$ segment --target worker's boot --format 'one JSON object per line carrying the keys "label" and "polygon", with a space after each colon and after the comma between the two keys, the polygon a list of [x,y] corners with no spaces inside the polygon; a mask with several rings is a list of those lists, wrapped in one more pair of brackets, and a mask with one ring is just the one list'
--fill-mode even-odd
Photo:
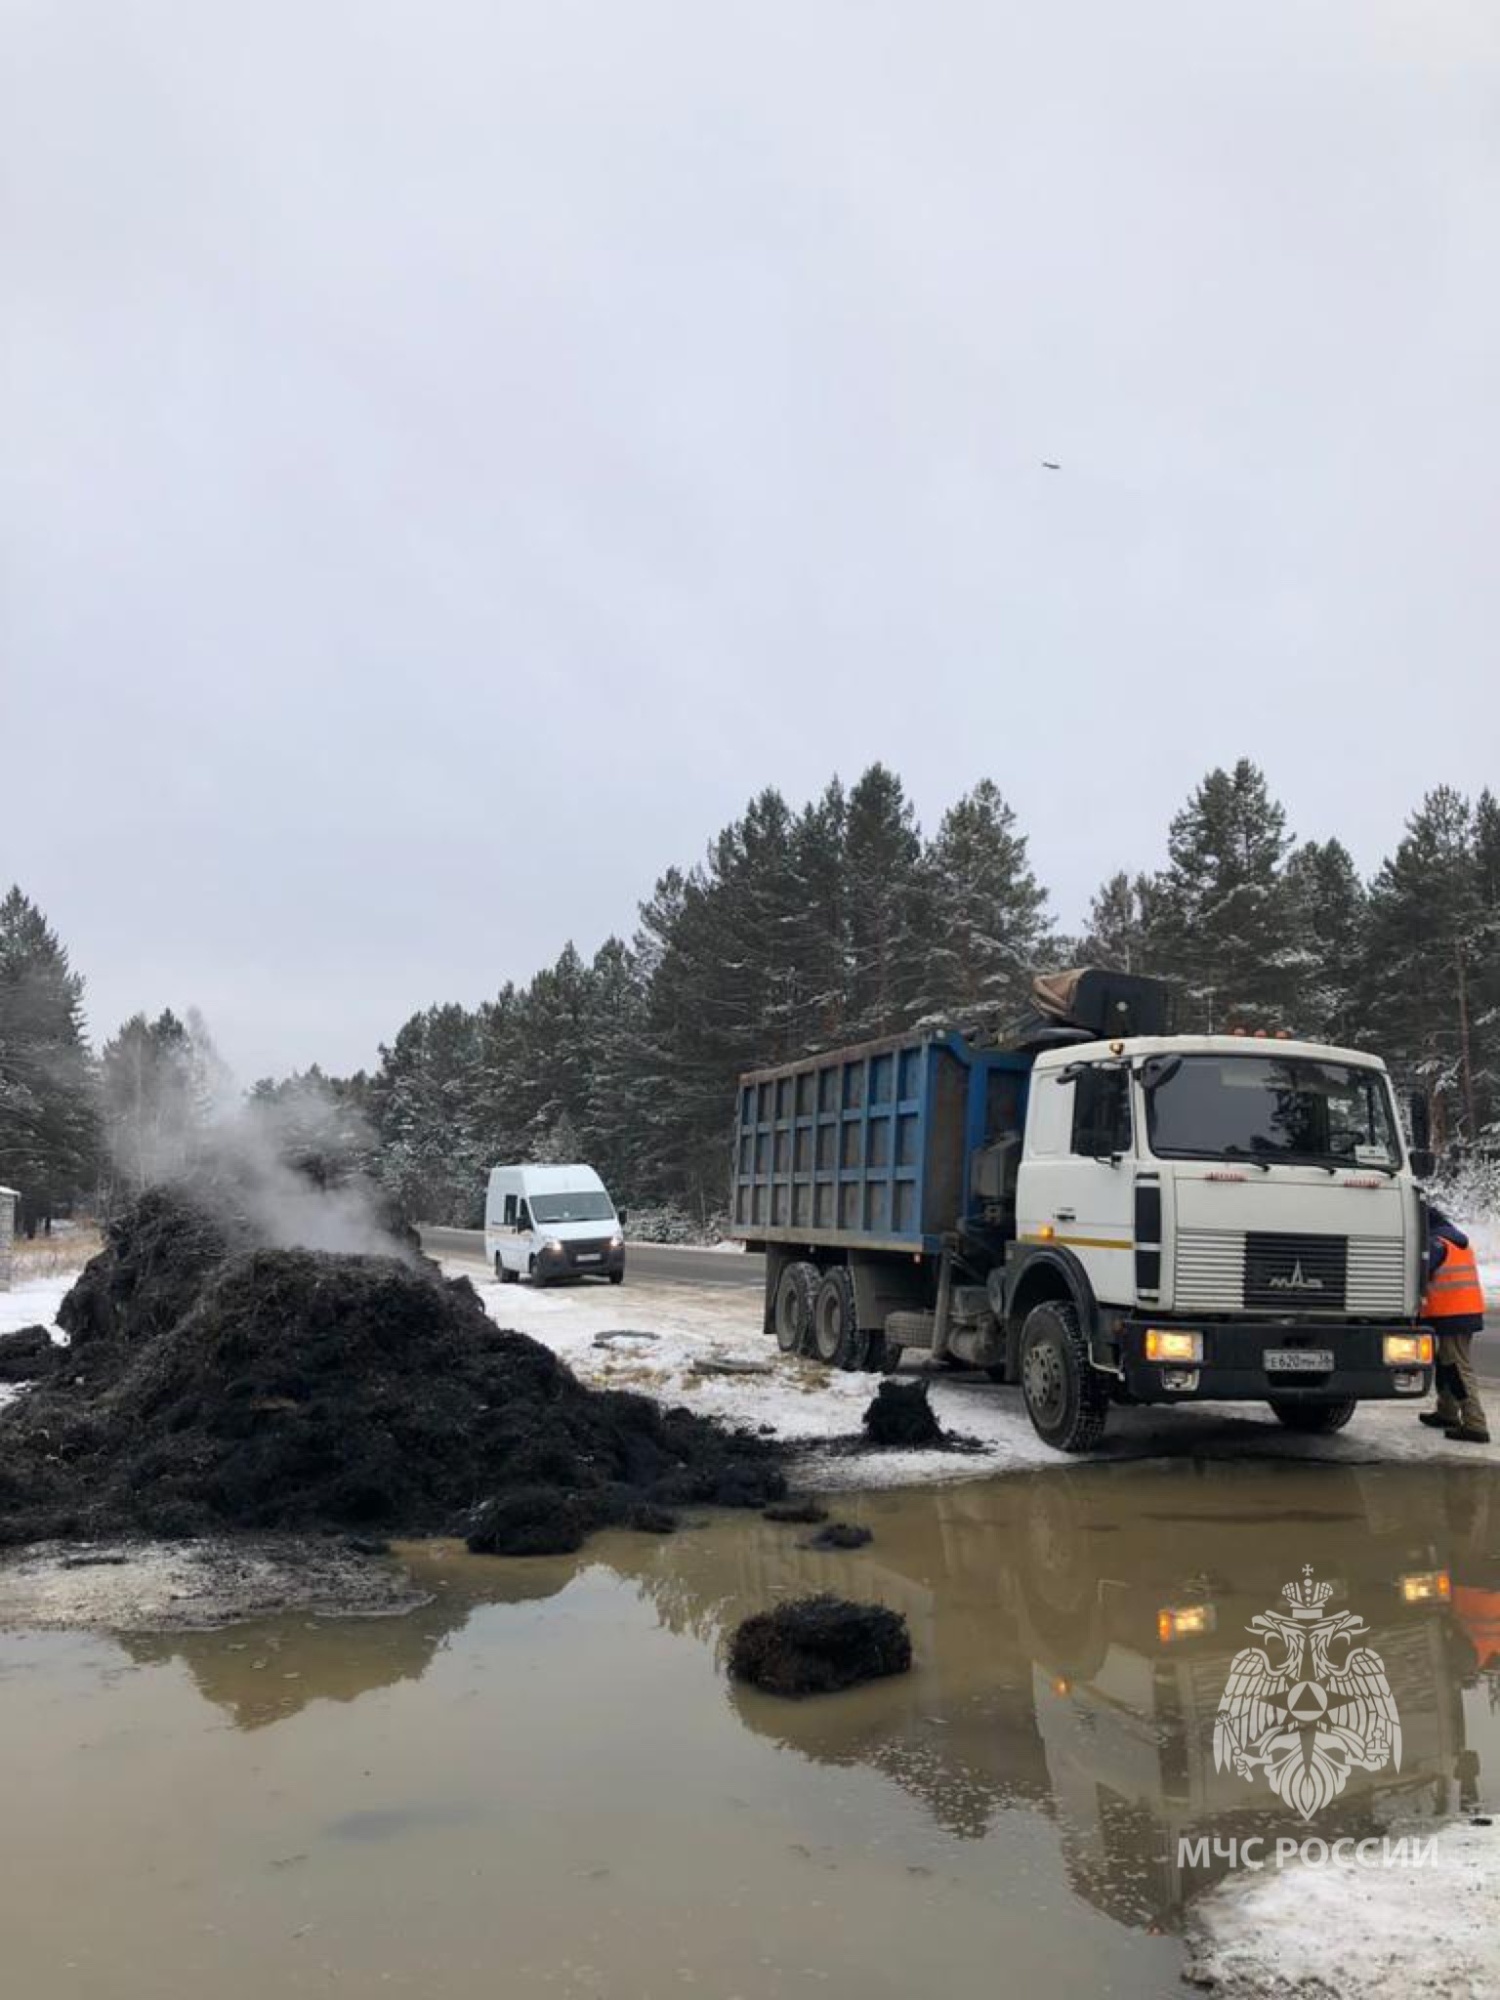
{"label": "worker's boot", "polygon": [[1456,1416],[1434,1410],[1419,1413],[1419,1422],[1425,1426],[1446,1431],[1457,1424]]}
{"label": "worker's boot", "polygon": [[1490,1444],[1490,1432],[1486,1426],[1467,1424],[1455,1424],[1445,1430],[1444,1436],[1450,1441],[1478,1444]]}

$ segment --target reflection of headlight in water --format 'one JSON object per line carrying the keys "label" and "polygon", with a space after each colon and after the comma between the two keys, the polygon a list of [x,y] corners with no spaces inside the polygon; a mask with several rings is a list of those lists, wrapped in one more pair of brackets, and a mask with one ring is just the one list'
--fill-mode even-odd
{"label": "reflection of headlight in water", "polygon": [[1212,1632],[1216,1625],[1216,1616],[1212,1604],[1199,1604],[1179,1607],[1164,1607],[1158,1611],[1157,1625],[1159,1640],[1164,1644],[1180,1639],[1204,1635]]}
{"label": "reflection of headlight in water", "polygon": [[1399,1580],[1399,1590],[1403,1601],[1409,1604],[1430,1603],[1447,1603],[1451,1597],[1451,1578],[1446,1569],[1429,1572],[1405,1574]]}

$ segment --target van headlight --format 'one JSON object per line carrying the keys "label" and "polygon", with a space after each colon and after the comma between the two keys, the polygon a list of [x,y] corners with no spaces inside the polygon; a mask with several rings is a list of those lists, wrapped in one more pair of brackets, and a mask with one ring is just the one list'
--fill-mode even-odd
{"label": "van headlight", "polygon": [[1204,1344],[1202,1332],[1176,1329],[1148,1328],[1145,1335],[1145,1357],[1147,1361],[1173,1363],[1201,1362],[1203,1358]]}
{"label": "van headlight", "polygon": [[1391,1366],[1423,1366],[1431,1364],[1433,1357],[1433,1336],[1427,1332],[1385,1335],[1383,1343],[1384,1362]]}
{"label": "van headlight", "polygon": [[624,1248],[624,1242],[623,1235],[618,1231],[609,1238],[608,1248],[612,1251],[616,1251]]}

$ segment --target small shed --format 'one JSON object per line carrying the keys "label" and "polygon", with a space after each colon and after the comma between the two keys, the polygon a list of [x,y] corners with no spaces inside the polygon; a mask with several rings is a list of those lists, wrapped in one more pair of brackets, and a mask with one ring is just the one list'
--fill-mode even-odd
{"label": "small shed", "polygon": [[0,1290],[9,1289],[13,1270],[13,1250],[16,1207],[20,1197],[17,1190],[0,1185]]}

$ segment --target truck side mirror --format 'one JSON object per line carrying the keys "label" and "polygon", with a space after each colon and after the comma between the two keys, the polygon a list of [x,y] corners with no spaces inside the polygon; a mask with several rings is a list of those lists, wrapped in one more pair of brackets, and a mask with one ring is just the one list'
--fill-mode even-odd
{"label": "truck side mirror", "polygon": [[1420,1180],[1428,1180],[1435,1171],[1436,1159],[1434,1151],[1430,1148],[1412,1147],[1409,1153],[1410,1164],[1413,1174]]}
{"label": "truck side mirror", "polygon": [[622,1231],[627,1224],[629,1213],[628,1208],[621,1207],[617,1211],[617,1220]]}

